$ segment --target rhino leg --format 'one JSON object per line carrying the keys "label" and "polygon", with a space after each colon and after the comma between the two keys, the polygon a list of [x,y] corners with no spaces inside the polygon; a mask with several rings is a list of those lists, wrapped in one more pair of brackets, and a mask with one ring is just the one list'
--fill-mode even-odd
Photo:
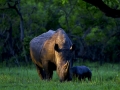
{"label": "rhino leg", "polygon": [[54,64],[50,62],[45,62],[44,61],[43,66],[45,73],[47,81],[48,80],[52,79],[53,74],[53,70],[55,70],[55,68],[56,68]]}
{"label": "rhino leg", "polygon": [[36,64],[37,71],[39,75],[42,80],[45,79],[45,73],[43,69]]}
{"label": "rhino leg", "polygon": [[79,75],[78,78],[80,81],[83,79],[82,75]]}
{"label": "rhino leg", "polygon": [[52,79],[53,73],[53,71],[51,69],[50,71],[46,71],[46,79],[48,80]]}
{"label": "rhino leg", "polygon": [[88,77],[88,80],[91,81],[91,77]]}
{"label": "rhino leg", "polygon": [[44,77],[48,80],[52,79],[53,74],[53,70],[49,67],[47,68],[46,66],[44,69],[46,77]]}
{"label": "rhino leg", "polygon": [[88,80],[91,81],[91,73],[88,77]]}

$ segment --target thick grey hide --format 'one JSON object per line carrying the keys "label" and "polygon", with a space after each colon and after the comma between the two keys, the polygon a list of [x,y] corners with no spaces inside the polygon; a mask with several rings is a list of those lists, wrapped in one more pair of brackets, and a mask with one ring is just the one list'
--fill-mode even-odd
{"label": "thick grey hide", "polygon": [[[56,70],[57,68],[57,72],[62,82],[63,79],[63,81],[67,79],[68,78],[70,78],[70,74],[69,67],[71,67],[73,63],[72,60],[73,55],[74,57],[71,47],[72,47],[72,43],[68,36],[67,35],[64,31],[64,30],[60,28],[55,31],[51,30],[50,30],[47,32],[34,38],[30,41],[30,52],[32,60],[37,66],[40,72],[38,72],[41,77],[41,72],[46,74],[42,75],[42,76],[47,75],[45,76],[48,80],[48,78],[52,78],[53,70]],[[59,51],[58,49],[58,51],[54,49],[56,48],[55,47],[56,43],[58,46]],[[65,73],[66,66],[68,69]]]}

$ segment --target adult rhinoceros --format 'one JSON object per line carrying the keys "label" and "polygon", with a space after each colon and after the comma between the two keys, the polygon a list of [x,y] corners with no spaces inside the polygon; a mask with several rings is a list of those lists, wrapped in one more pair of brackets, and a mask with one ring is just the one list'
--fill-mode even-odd
{"label": "adult rhinoceros", "polygon": [[75,48],[71,41],[63,29],[59,28],[59,29],[55,31],[51,30],[50,30],[47,32],[34,38],[30,41],[30,53],[32,60],[35,64],[37,68],[38,73],[41,79],[47,79],[47,80],[51,79],[53,75],[53,71],[56,70],[57,70],[58,75],[60,79],[60,81],[64,81],[67,80],[67,81],[71,80],[70,68],[72,65],[73,64],[72,59],[74,55],[74,48]]}

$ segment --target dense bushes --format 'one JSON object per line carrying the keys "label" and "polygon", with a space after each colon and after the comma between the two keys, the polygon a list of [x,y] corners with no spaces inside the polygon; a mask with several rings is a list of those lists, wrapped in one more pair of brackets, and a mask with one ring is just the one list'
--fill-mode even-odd
{"label": "dense bushes", "polygon": [[[87,59],[93,61],[100,61],[102,64],[104,61],[111,62],[119,62],[120,52],[120,31],[119,33],[120,27],[120,20],[118,19],[111,18],[104,15],[100,10],[89,4],[81,0],[76,0],[72,1],[68,0],[61,0],[63,1],[53,0],[49,1],[47,0],[41,1],[35,0],[30,0],[28,1],[22,0],[18,2],[20,0],[15,0],[7,1],[1,0],[0,3],[1,3],[0,10],[0,59],[0,63],[2,62],[6,62],[6,64],[14,63],[19,66],[21,62],[26,63],[31,62],[29,54],[29,42],[32,38],[45,32],[51,29],[55,30],[60,27],[64,29],[65,30],[76,45],[77,49],[76,50],[76,55],[78,58],[82,58],[83,60]],[[104,2],[110,6],[113,7],[118,2],[115,2],[112,6],[111,1],[106,0],[108,1]],[[23,34],[24,38],[21,42],[21,35]],[[120,4],[116,7],[120,8]],[[23,31],[25,33],[20,33]]]}

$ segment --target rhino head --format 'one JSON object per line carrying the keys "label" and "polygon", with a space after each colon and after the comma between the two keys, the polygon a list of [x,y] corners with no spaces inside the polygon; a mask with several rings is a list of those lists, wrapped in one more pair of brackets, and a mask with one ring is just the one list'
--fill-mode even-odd
{"label": "rhino head", "polygon": [[73,45],[69,48],[65,49],[67,48],[64,48],[60,49],[58,45],[59,44],[55,44],[54,48],[55,50],[55,56],[57,67],[57,72],[61,82],[63,81],[67,81],[65,80],[69,81],[72,80],[70,70],[71,66],[72,68],[73,60],[72,62],[73,59],[75,46]]}

